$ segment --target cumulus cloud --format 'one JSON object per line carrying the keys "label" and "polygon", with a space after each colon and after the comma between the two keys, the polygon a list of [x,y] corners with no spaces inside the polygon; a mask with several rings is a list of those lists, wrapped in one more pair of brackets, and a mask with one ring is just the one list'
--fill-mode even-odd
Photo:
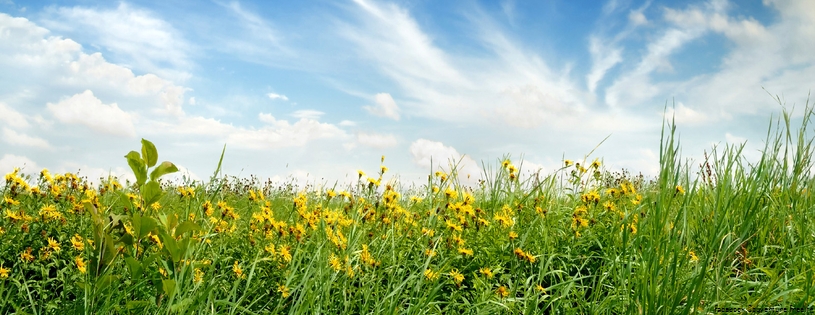
{"label": "cumulus cloud", "polygon": [[267,95],[270,99],[275,100],[280,99],[278,100],[287,101],[290,99],[285,95],[273,93],[268,93]]}
{"label": "cumulus cloud", "polygon": [[63,123],[84,125],[96,131],[116,136],[131,137],[135,137],[136,133],[133,123],[133,115],[120,109],[116,103],[109,104],[105,104],[93,95],[92,91],[87,90],[82,93],[74,95],[55,104],[49,102],[47,105],[49,112],[58,120]]}
{"label": "cumulus cloud", "polygon": [[367,133],[361,132],[356,135],[358,143],[366,146],[376,148],[384,148],[396,146],[397,142],[397,138],[392,134],[385,134]]}
{"label": "cumulus cloud", "polygon": [[20,146],[26,146],[39,148],[44,149],[50,149],[51,145],[44,139],[37,137],[35,137],[20,133],[17,132],[8,128],[4,127],[3,130],[3,140],[8,143],[13,145]]}
{"label": "cumulus cloud", "polygon": [[481,176],[481,169],[475,160],[468,156],[460,154],[456,149],[451,146],[447,146],[440,142],[423,139],[418,139],[409,146],[409,151],[413,159],[413,163],[419,167],[428,169],[434,167],[442,169],[449,172],[451,165],[458,163],[456,167],[460,180],[466,180],[469,178],[468,184]]}
{"label": "cumulus cloud", "polygon": [[8,126],[19,128],[25,128],[29,126],[27,120],[24,115],[23,115],[6,104],[0,101],[0,121],[1,121]]}
{"label": "cumulus cloud", "polygon": [[41,170],[39,166],[35,162],[28,158],[28,157],[10,154],[4,154],[2,158],[0,158],[0,173],[5,174],[11,172],[16,168],[22,169],[24,173],[35,174]]}
{"label": "cumulus cloud", "polygon": [[390,94],[386,93],[377,93],[375,97],[376,106],[368,106],[362,107],[367,111],[372,114],[377,116],[389,118],[398,121],[400,118],[399,112],[399,108]]}
{"label": "cumulus cloud", "polygon": [[80,34],[92,36],[95,42],[99,43],[114,54],[121,57],[134,67],[147,72],[153,72],[177,81],[183,81],[189,78],[190,74],[185,71],[193,66],[189,56],[192,47],[170,23],[159,18],[152,12],[122,2],[114,9],[101,9],[77,6],[73,7],[53,7],[46,9],[43,22],[46,27],[76,35]]}

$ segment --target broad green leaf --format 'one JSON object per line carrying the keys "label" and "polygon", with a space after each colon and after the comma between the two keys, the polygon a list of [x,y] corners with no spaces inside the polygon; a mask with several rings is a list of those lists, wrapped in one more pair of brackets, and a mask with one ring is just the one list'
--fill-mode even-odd
{"label": "broad green leaf", "polygon": [[141,278],[143,269],[142,265],[139,261],[132,257],[126,257],[125,260],[131,275],[131,279],[136,280]]}
{"label": "broad green leaf", "polygon": [[159,237],[160,237],[164,245],[164,249],[169,255],[173,262],[178,262],[182,258],[182,254],[178,247],[175,239],[164,231],[162,229],[159,233]]}
{"label": "broad green leaf", "polygon": [[170,279],[164,279],[166,280],[162,280],[162,284],[163,292],[166,294],[171,298],[175,293],[176,283],[174,280]]}
{"label": "broad green leaf", "polygon": [[137,180],[137,184],[140,188],[143,185],[147,178],[147,168],[144,162],[138,152],[134,151],[130,151],[125,157]]}
{"label": "broad green leaf", "polygon": [[147,165],[148,168],[153,167],[157,163],[158,155],[157,150],[154,144],[146,139],[142,139],[142,156]]}
{"label": "broad green leaf", "polygon": [[168,161],[164,161],[159,165],[155,168],[153,170],[150,175],[150,179],[154,181],[155,181],[160,177],[164,175],[176,172],[178,172],[178,168],[172,163]]}
{"label": "broad green leaf", "polygon": [[[141,239],[147,235],[152,231],[156,230],[157,224],[156,220],[150,217],[146,216],[142,216],[139,218],[139,222],[140,228],[136,231],[139,239]],[[135,216],[134,221],[135,223]]]}
{"label": "broad green leaf", "polygon": [[178,226],[175,231],[175,236],[177,237],[184,234],[185,233],[191,231],[197,231],[201,229],[201,227],[197,224],[192,221],[185,221]]}
{"label": "broad green leaf", "polygon": [[160,186],[157,182],[153,181],[148,181],[142,188],[142,197],[145,203],[145,207],[148,207],[155,202],[159,200],[163,192],[162,191]]}

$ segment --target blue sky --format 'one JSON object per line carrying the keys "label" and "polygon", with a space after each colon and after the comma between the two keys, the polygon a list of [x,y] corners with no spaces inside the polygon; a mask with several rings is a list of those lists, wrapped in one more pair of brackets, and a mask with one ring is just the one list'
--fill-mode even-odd
{"label": "blue sky", "polygon": [[461,177],[479,178],[481,162],[494,164],[507,153],[528,172],[550,172],[561,166],[563,158],[580,160],[607,137],[590,158],[601,157],[607,167],[655,175],[658,165],[659,139],[665,105],[676,119],[685,157],[699,158],[715,144],[747,142],[748,158],[761,148],[770,116],[782,110],[769,94],[783,96],[788,106],[802,108],[815,81],[815,1],[797,1],[457,1],[168,1],[154,2],[64,1],[2,1],[0,6],[0,173],[22,165],[29,174],[45,167],[55,172],[78,171],[92,178],[108,174],[129,176],[123,154],[139,147],[140,137],[156,142],[161,159],[176,162],[191,178],[206,179],[215,168],[223,144],[228,145],[223,168],[230,175],[330,183],[355,180],[358,168],[375,174],[382,154],[386,165],[403,181],[422,181],[434,166],[451,159],[461,160]]}

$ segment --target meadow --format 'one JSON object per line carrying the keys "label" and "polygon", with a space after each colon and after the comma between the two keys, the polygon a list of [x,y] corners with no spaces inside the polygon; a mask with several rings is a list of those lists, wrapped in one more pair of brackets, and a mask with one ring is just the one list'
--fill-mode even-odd
{"label": "meadow", "polygon": [[74,174],[28,173],[17,170],[5,175],[0,194],[0,314],[473,314],[686,314],[815,312],[815,204],[808,188],[813,187],[813,135],[807,128],[814,111],[807,107],[799,126],[787,111],[770,121],[763,153],[757,162],[744,159],[742,144],[726,144],[712,149],[704,162],[682,159],[674,122],[666,121],[660,143],[660,174],[651,178],[606,169],[601,160],[589,156],[564,162],[561,168],[550,174],[520,177],[522,162],[505,158],[485,167],[483,180],[473,187],[460,184],[456,171],[428,173],[427,184],[406,186],[382,178],[388,171],[384,155],[380,170],[360,170],[357,184],[348,186],[304,186],[224,176],[218,166],[209,181],[173,183],[159,179],[178,170],[172,162],[158,162],[158,150],[149,140],[112,165],[129,164],[137,181],[123,183],[108,177],[96,185]]}

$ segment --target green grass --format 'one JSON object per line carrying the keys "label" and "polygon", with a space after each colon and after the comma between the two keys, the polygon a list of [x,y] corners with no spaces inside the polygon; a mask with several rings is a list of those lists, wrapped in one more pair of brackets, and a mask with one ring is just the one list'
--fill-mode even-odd
{"label": "green grass", "polygon": [[713,148],[707,161],[683,161],[673,122],[665,125],[660,146],[660,174],[652,179],[610,172],[586,159],[550,174],[519,180],[511,161],[486,169],[483,182],[473,188],[460,186],[457,174],[430,174],[427,185],[404,187],[398,183],[360,177],[357,185],[324,189],[220,176],[220,163],[210,182],[160,183],[161,175],[175,171],[173,163],[157,163],[157,150],[146,140],[141,151],[126,156],[138,182],[121,185],[111,178],[96,186],[71,174],[7,174],[0,204],[0,313],[34,314],[79,313],[244,314],[584,314],[588,313],[663,314],[721,313],[723,307],[761,312],[762,308],[815,308],[815,214],[812,195],[812,136],[807,127],[814,112],[808,106],[798,127],[786,111],[769,126],[763,154],[758,162],[744,159],[742,144]]}

